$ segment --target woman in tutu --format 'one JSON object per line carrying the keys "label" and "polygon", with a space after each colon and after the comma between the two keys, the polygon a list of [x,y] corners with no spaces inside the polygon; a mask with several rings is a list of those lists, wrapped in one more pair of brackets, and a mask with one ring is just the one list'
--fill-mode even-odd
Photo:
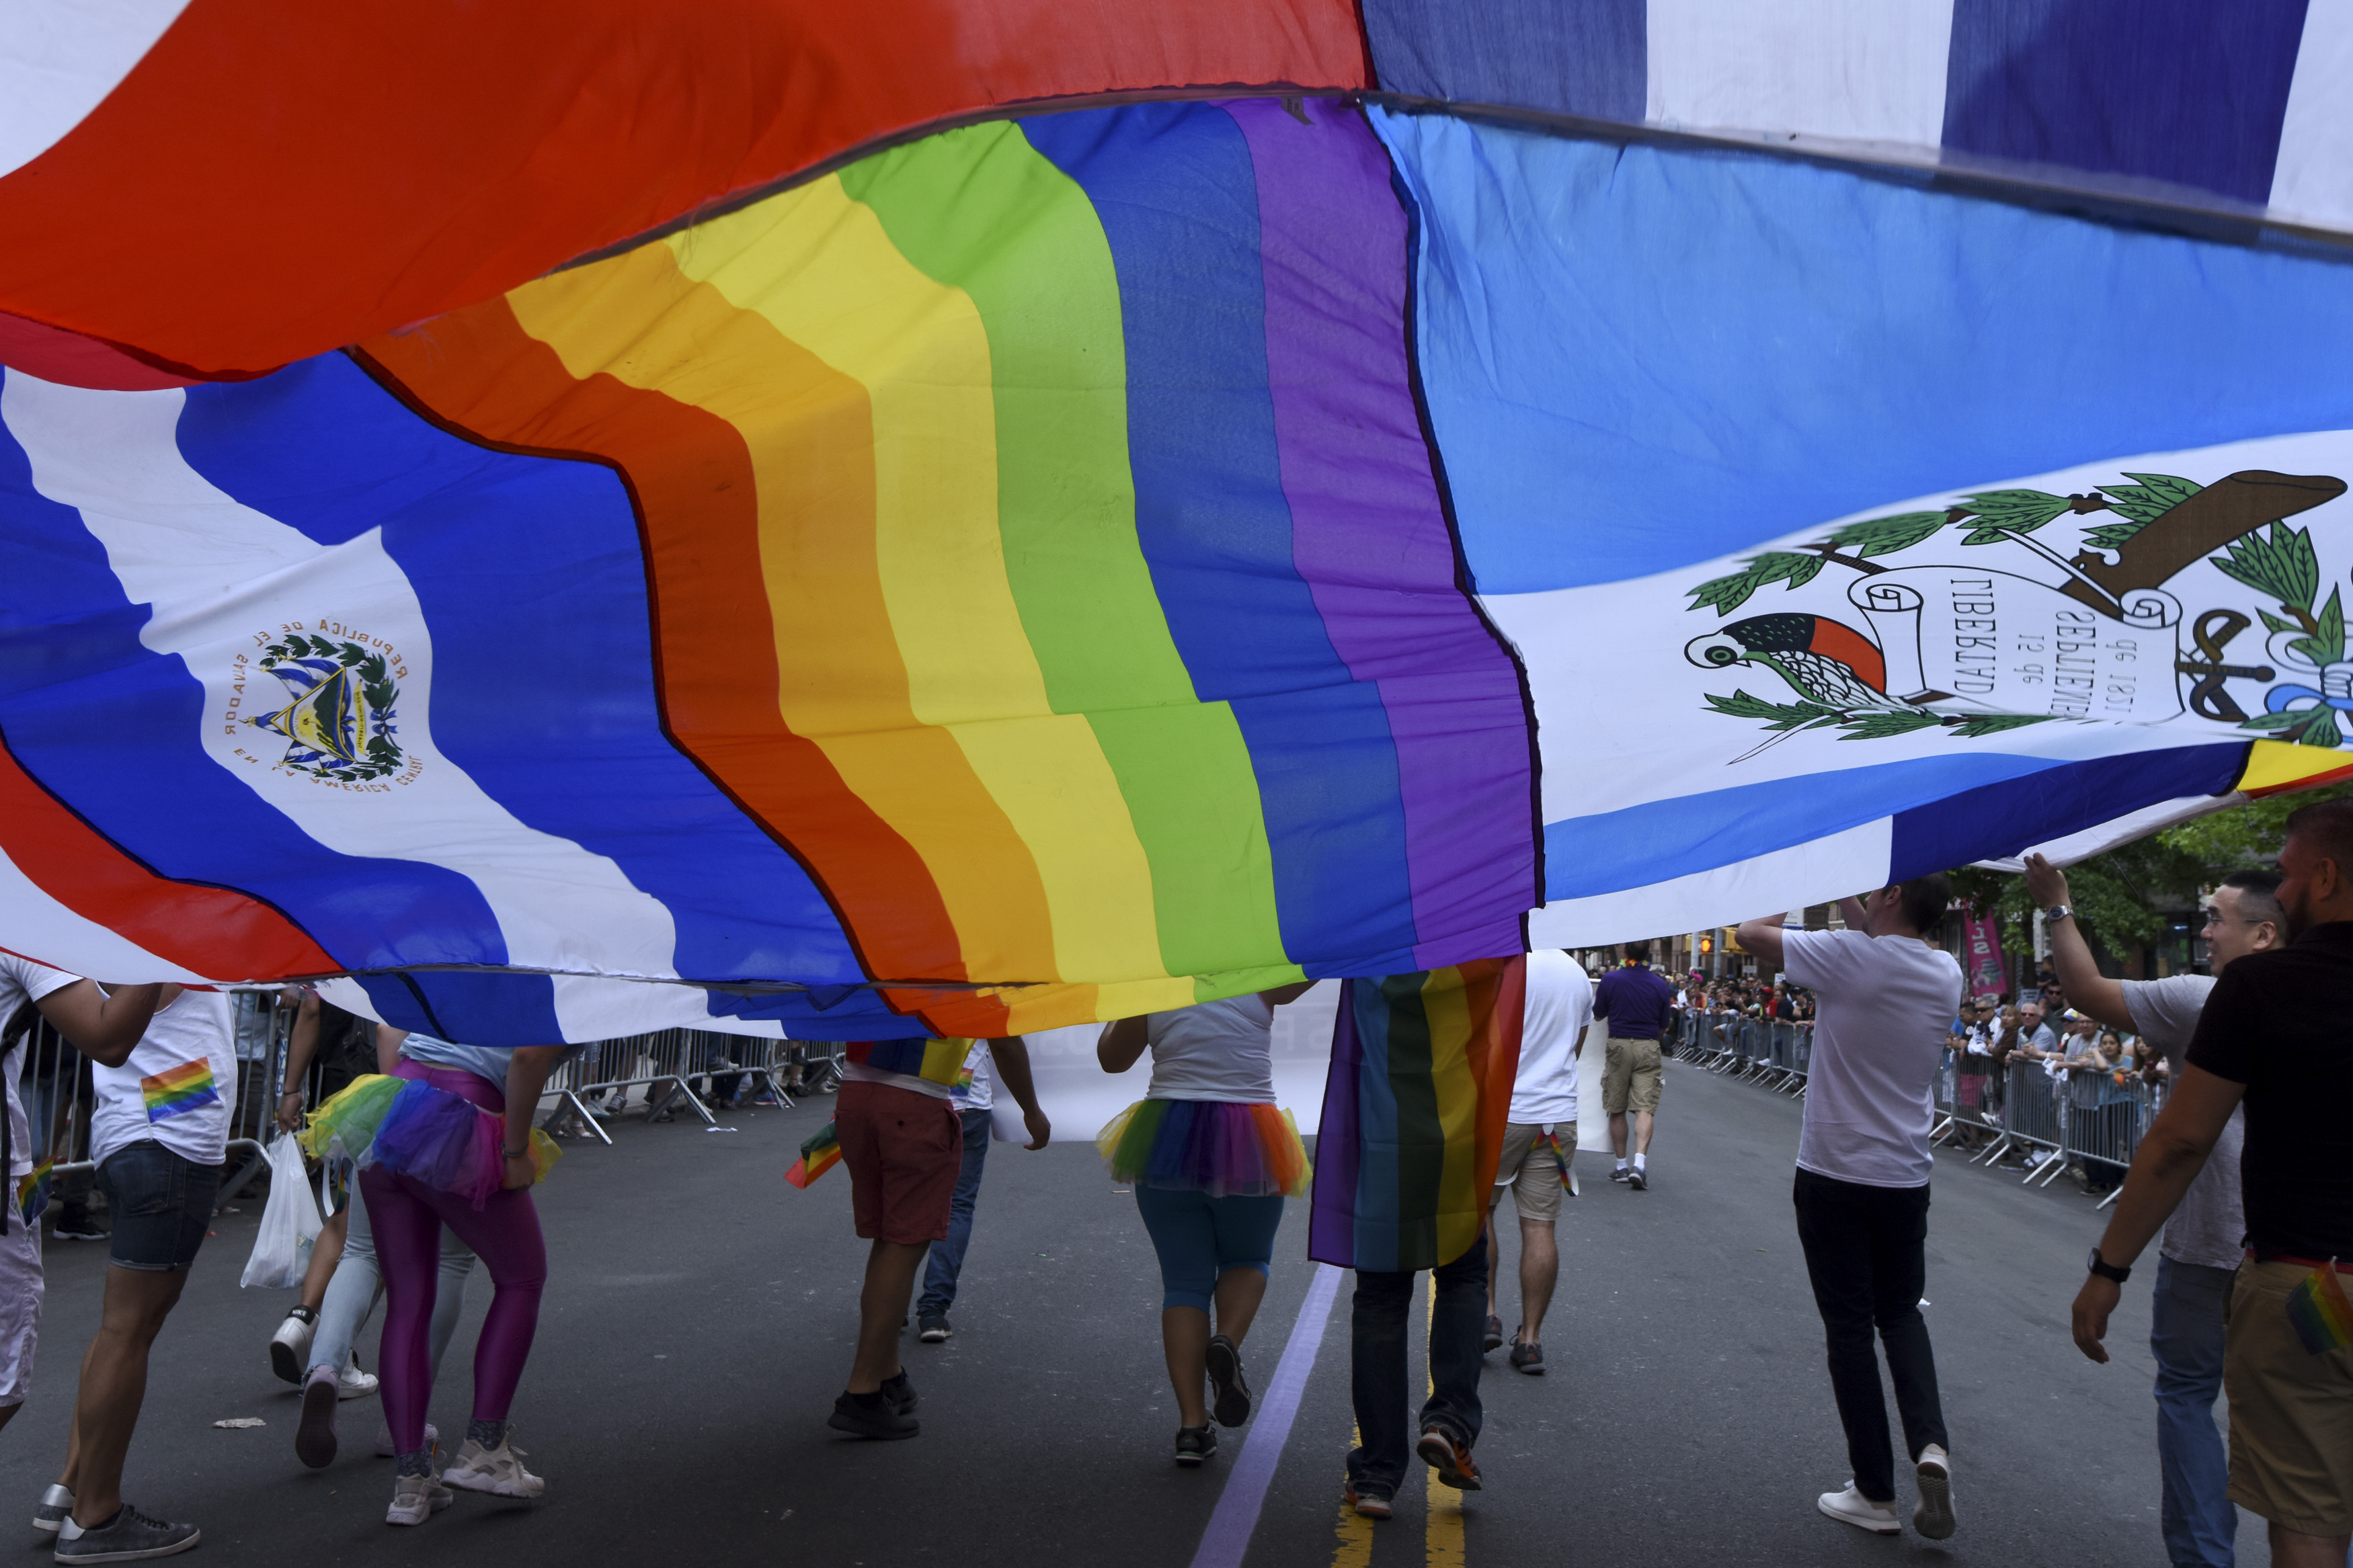
{"label": "woman in tutu", "polygon": [[[569,1047],[480,1047],[385,1029],[400,1056],[391,1076],[363,1078],[318,1110],[304,1138],[319,1153],[337,1144],[361,1164],[360,1184],[384,1279],[386,1310],[379,1359],[382,1396],[398,1465],[388,1523],[417,1524],[452,1500],[448,1487],[524,1500],[541,1495],[544,1482],[523,1468],[507,1418],[534,1332],[546,1271],[545,1247],[529,1189],[554,1159],[554,1146],[532,1123],[546,1077]],[[480,1259],[496,1287],[475,1351],[473,1415],[463,1444],[440,1478],[434,1477],[424,1423],[433,1379],[429,1343],[444,1225]]]}
{"label": "woman in tutu", "polygon": [[1262,1297],[1285,1195],[1305,1196],[1309,1172],[1303,1148],[1290,1115],[1275,1106],[1270,1029],[1274,1007],[1295,999],[1310,987],[1305,983],[1108,1024],[1099,1038],[1098,1058],[1106,1072],[1125,1072],[1149,1047],[1154,1066],[1146,1098],[1115,1117],[1097,1141],[1116,1181],[1132,1183],[1136,1204],[1158,1256],[1164,1280],[1162,1331],[1166,1361],[1181,1415],[1174,1456],[1178,1465],[1198,1466],[1217,1452],[1215,1426],[1242,1425],[1251,1407],[1239,1349]]}

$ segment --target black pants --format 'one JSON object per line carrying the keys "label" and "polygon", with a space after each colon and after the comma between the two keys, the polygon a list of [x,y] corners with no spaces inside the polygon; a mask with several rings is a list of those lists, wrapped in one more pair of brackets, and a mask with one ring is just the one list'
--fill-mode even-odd
{"label": "black pants", "polygon": [[1885,1351],[1909,1454],[1915,1461],[1928,1445],[1947,1446],[1931,1343],[1918,1305],[1925,1285],[1924,1249],[1929,1187],[1885,1188],[1839,1181],[1799,1168],[1792,1192],[1799,1233],[1824,1332],[1833,1393],[1848,1444],[1855,1487],[1865,1498],[1886,1503],[1895,1499],[1891,1438],[1873,1343],[1874,1330]]}

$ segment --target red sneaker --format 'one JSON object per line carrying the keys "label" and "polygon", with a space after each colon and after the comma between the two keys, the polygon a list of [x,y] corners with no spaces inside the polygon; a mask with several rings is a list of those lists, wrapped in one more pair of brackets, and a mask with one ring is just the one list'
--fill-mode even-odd
{"label": "red sneaker", "polygon": [[1417,1447],[1418,1456],[1434,1468],[1440,1484],[1464,1491],[1482,1489],[1482,1482],[1468,1447],[1461,1445],[1441,1426],[1432,1426],[1424,1429]]}
{"label": "red sneaker", "polygon": [[1370,1492],[1360,1493],[1352,1479],[1346,1486],[1346,1501],[1359,1515],[1377,1520],[1387,1520],[1392,1517],[1393,1510],[1391,1499],[1388,1496]]}

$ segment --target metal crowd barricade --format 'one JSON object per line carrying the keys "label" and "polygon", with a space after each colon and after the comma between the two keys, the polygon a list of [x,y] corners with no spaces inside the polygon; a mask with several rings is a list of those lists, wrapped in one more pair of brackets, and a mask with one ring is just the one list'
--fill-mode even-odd
{"label": "metal crowd barricade", "polygon": [[2037,1063],[2012,1057],[2007,1061],[2002,1078],[2001,1114],[1993,1121],[2000,1134],[1976,1160],[1992,1165],[2012,1149],[2040,1150],[2044,1157],[2029,1166],[2024,1182],[2049,1184],[2067,1165],[2063,1154],[2068,1125],[2061,1114],[2064,1093],[2064,1079],[2054,1079]]}
{"label": "metal crowd barricade", "polygon": [[[2065,1155],[2090,1163],[2105,1163],[2117,1168],[2120,1179],[2097,1205],[2105,1209],[2121,1192],[2121,1172],[2130,1164],[2141,1138],[2154,1114],[2154,1095],[2150,1087],[2135,1078],[2116,1091],[2103,1081],[2100,1103],[2071,1105],[2063,1148]],[[2064,1159],[2052,1163],[2063,1167]]]}
{"label": "metal crowd barricade", "polygon": [[[803,1093],[839,1081],[839,1045],[678,1028],[602,1041],[571,1056],[550,1077],[544,1093],[558,1100],[549,1125],[571,1124],[609,1144],[611,1140],[599,1124],[598,1109],[608,1116],[642,1109],[650,1121],[681,1101],[707,1125],[715,1124],[708,1101],[723,1098],[715,1080],[731,1079],[762,1085],[786,1109],[793,1104],[788,1086],[797,1080]],[[590,1096],[601,1097],[601,1106],[591,1108]]]}

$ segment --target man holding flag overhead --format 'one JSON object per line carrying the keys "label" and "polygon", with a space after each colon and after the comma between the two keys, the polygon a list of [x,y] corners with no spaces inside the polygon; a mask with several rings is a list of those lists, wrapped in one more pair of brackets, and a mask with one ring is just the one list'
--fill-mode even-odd
{"label": "man holding flag overhead", "polygon": [[1821,1513],[1877,1534],[1900,1532],[1890,1436],[1873,1336],[1883,1345],[1918,1488],[1914,1526],[1926,1539],[1946,1539],[1954,1531],[1949,1459],[1932,1347],[1918,1305],[1924,1295],[1934,1083],[1949,1023],[1961,999],[1964,977],[1954,957],[1923,940],[1942,921],[1950,896],[1947,878],[1939,872],[1841,902],[1843,931],[1784,930],[1782,915],[1749,921],[1738,928],[1741,945],[1817,995],[1818,1014],[1793,1192],[1799,1236],[1825,1332],[1831,1384],[1854,1472],[1846,1489],[1817,1499]]}
{"label": "man holding flag overhead", "polygon": [[[857,1235],[872,1242],[860,1300],[860,1330],[850,1375],[828,1423],[836,1429],[864,1437],[896,1439],[917,1436],[916,1396],[898,1355],[898,1342],[920,1268],[931,1245],[946,1237],[963,1154],[963,1130],[951,1101],[971,1040],[919,1038],[848,1043],[834,1124],[839,1158],[849,1166]],[[987,1041],[997,1075],[1022,1109],[1031,1151],[1044,1147],[1051,1137],[1051,1124],[1037,1103],[1025,1041],[1018,1035]],[[803,1149],[801,1185],[822,1172],[823,1152]]]}
{"label": "man holding flag overhead", "polygon": [[2107,1361],[2102,1341],[2131,1264],[2184,1199],[2240,1104],[2246,1109],[2241,1177],[2248,1250],[2236,1276],[2228,1313],[2223,1381],[2230,1411],[2230,1499],[2267,1520],[2274,1563],[2284,1568],[2341,1568],[2353,1538],[2353,1306],[2345,1288],[2353,1262],[2353,1039],[2345,1024],[2353,1014],[2353,802],[2330,800],[2290,816],[2279,863],[2288,946],[2236,957],[2215,983],[2166,1108],[2146,1134],[2073,1308],[2074,1341],[2091,1360]]}

